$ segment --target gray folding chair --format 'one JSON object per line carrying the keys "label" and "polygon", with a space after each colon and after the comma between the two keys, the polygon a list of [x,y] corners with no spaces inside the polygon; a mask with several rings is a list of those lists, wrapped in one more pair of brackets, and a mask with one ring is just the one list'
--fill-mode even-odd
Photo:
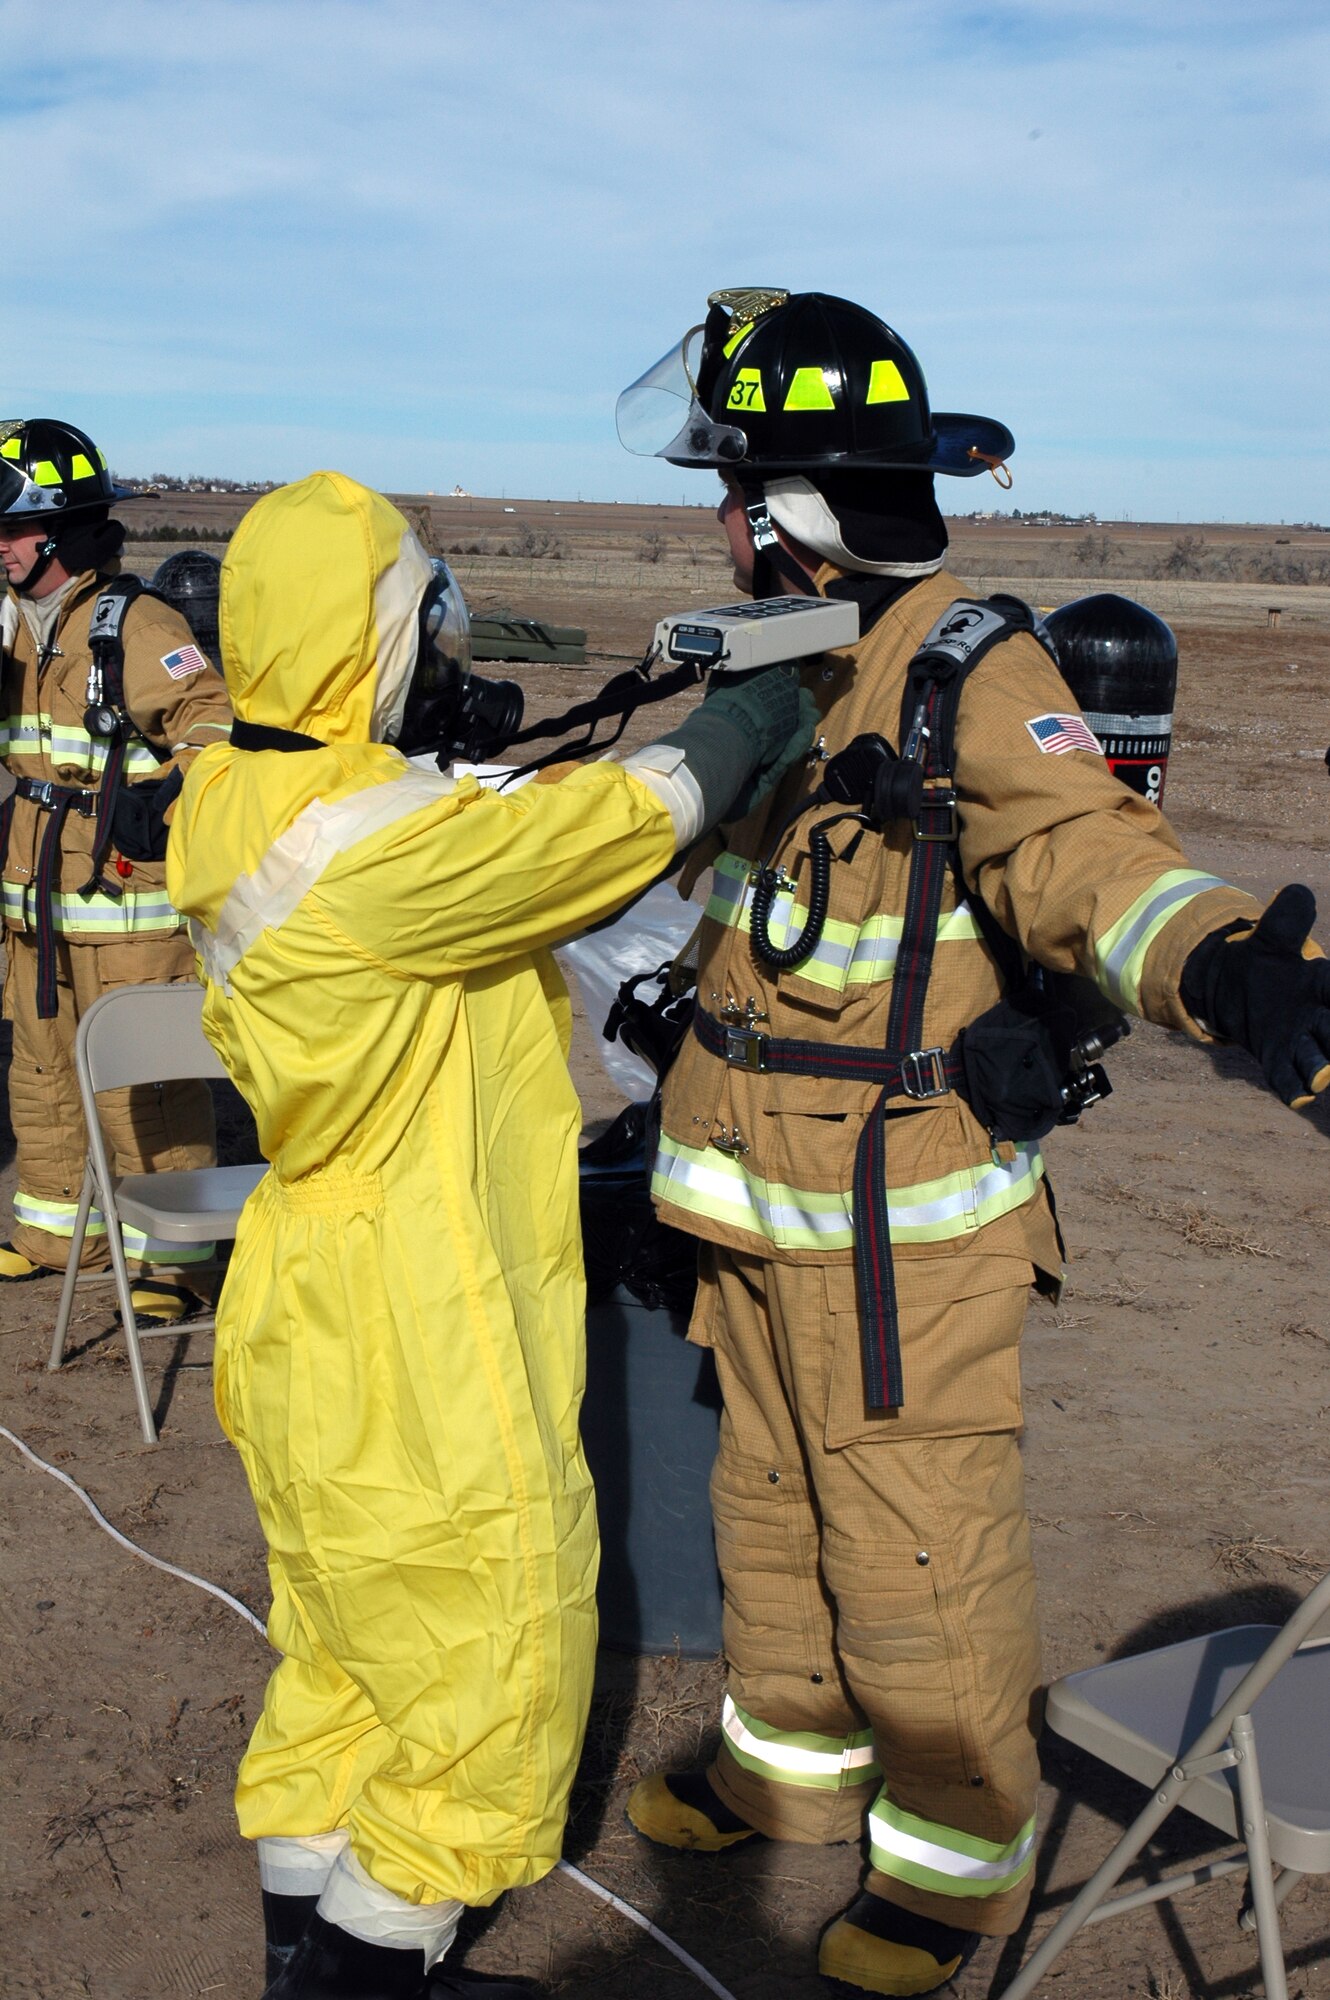
{"label": "gray folding chair", "polygon": [[[1288,2000],[1277,1909],[1304,1874],[1330,1872],[1330,1632],[1317,1631],[1330,1614],[1330,1580],[1327,1573],[1282,1626],[1240,1625],[1065,1676],[1049,1689],[1047,1722],[1058,1734],[1154,1790],[1150,1801],[1001,1997],[1024,2000],[1082,1926],[1246,1869],[1251,1902],[1241,1921],[1258,1935],[1263,1984],[1268,2000]],[[1178,1804],[1243,1845],[1246,1854],[1200,1865],[1106,1902],[1104,1898]]]}
{"label": "gray folding chair", "polygon": [[[47,1368],[58,1371],[63,1359],[83,1243],[94,1201],[104,1217],[118,1299],[141,1429],[147,1444],[159,1441],[145,1376],[122,1234],[125,1224],[161,1241],[183,1246],[234,1239],[243,1205],[267,1169],[262,1166],[236,1166],[115,1176],[98,1115],[97,1092],[114,1088],[177,1080],[222,1078],[227,1074],[201,1028],[203,988],[193,984],[148,984],[117,989],[96,1001],[80,1022],[75,1042],[75,1062],[88,1136],[88,1157]],[[212,1316],[188,1322],[192,1330],[206,1330],[214,1324]],[[152,1332],[178,1333],[179,1323]]]}

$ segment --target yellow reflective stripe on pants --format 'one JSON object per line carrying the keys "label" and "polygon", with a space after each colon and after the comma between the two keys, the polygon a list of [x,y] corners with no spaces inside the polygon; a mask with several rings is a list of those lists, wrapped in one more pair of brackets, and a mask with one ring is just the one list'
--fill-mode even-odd
{"label": "yellow reflective stripe on pants", "polygon": [[1170,870],[1158,877],[1096,943],[1097,978],[1102,990],[1120,1007],[1139,1015],[1139,989],[1146,956],[1159,931],[1190,901],[1206,891],[1229,886],[1219,877],[1189,869]]}
{"label": "yellow reflective stripe on pants", "polygon": [[[46,713],[10,715],[0,726],[0,753],[44,757],[57,766],[67,765],[92,772],[96,779],[104,770],[110,746],[106,739],[94,737],[85,729],[70,723],[56,723]],[[130,780],[155,774],[160,761],[146,745],[133,741],[126,747],[125,776]]]}
{"label": "yellow reflective stripe on pants", "polygon": [[[853,1247],[853,1212],[850,1192],[811,1192],[764,1180],[737,1158],[712,1148],[692,1148],[662,1134],[652,1180],[654,1196],[783,1248],[837,1250]],[[1045,1168],[1036,1144],[1020,1143],[1012,1162],[984,1163],[929,1181],[887,1189],[891,1242],[941,1241],[982,1226],[1020,1206],[1032,1196]]]}
{"label": "yellow reflective stripe on pants", "polygon": [[741,1766],[769,1779],[788,1784],[821,1789],[839,1789],[881,1776],[870,1729],[839,1738],[807,1732],[781,1732],[745,1712],[726,1694],[723,1703],[721,1729],[729,1752]]}
{"label": "yellow reflective stripe on pants", "polygon": [[[183,928],[183,920],[168,899],[164,888],[136,891],[127,887],[119,899],[94,892],[86,897],[74,892],[57,892],[51,899],[56,932],[91,932],[109,939],[148,932],[172,932]],[[35,930],[35,884],[3,882],[3,915],[7,922],[23,930]]]}
{"label": "yellow reflective stripe on pants", "polygon": [[946,1895],[974,1898],[999,1894],[1013,1887],[1033,1865],[1036,1835],[1032,1817],[1009,1844],[999,1845],[914,1816],[892,1805],[884,1788],[869,1811],[870,1863],[878,1872],[922,1889]]}
{"label": "yellow reflective stripe on pants", "polygon": [[[903,932],[902,917],[875,916],[858,925],[828,918],[818,943],[792,975],[838,993],[848,987],[892,978]],[[725,926],[747,932],[751,926],[751,865],[727,852],[716,861],[713,888],[704,914]],[[809,909],[787,889],[775,895],[768,923],[772,944],[782,950],[804,929]],[[962,904],[939,918],[936,935],[939,943],[979,940],[982,934],[968,905]]]}
{"label": "yellow reflective stripe on pants", "polygon": [[[181,1266],[211,1261],[215,1248],[213,1244],[173,1244],[162,1239],[151,1238],[135,1227],[124,1224],[121,1235],[128,1260]],[[61,1238],[72,1239],[78,1210],[77,1202],[52,1200],[31,1195],[19,1188],[13,1198],[13,1212],[18,1223]],[[107,1226],[102,1212],[94,1206],[90,1211],[86,1234],[88,1238],[106,1237]]]}

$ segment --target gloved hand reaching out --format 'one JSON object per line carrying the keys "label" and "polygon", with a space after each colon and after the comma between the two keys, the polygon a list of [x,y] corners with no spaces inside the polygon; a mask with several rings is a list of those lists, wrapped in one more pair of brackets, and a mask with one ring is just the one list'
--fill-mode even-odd
{"label": "gloved hand reaching out", "polygon": [[683,847],[721,820],[743,817],[811,747],[819,716],[813,697],[801,685],[796,668],[784,663],[741,682],[714,680],[700,706],[664,737],[624,760],[625,766],[667,798]]}
{"label": "gloved hand reaching out", "polygon": [[1330,963],[1308,937],[1317,912],[1313,892],[1304,884],[1290,884],[1276,895],[1253,928],[1232,936],[1226,931],[1215,932],[1193,949],[1182,972],[1181,997],[1191,1015],[1220,1037],[1244,1047],[1259,1060],[1269,1085],[1290,1107],[1303,1107],[1330,1084]]}

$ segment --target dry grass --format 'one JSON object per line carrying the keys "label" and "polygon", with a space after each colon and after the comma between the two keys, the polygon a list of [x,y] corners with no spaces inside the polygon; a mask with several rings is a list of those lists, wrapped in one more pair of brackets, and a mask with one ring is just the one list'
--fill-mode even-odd
{"label": "dry grass", "polygon": [[1274,1260],[1279,1254],[1274,1248],[1194,1203],[1171,1204],[1154,1201],[1144,1193],[1123,1183],[1099,1178],[1090,1191],[1102,1201],[1133,1207],[1144,1218],[1160,1223],[1194,1247],[1219,1253]]}
{"label": "dry grass", "polygon": [[1270,1567],[1280,1568],[1294,1575],[1318,1579],[1325,1566],[1305,1549],[1295,1550],[1264,1536],[1251,1534],[1215,1544],[1215,1562],[1230,1577],[1243,1580],[1263,1576]]}

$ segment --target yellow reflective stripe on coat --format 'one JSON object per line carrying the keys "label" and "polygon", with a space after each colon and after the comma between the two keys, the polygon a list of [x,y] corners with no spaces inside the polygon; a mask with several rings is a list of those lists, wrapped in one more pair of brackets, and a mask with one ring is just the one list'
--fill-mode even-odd
{"label": "yellow reflective stripe on coat", "polygon": [[924,1890],[959,1897],[984,1897],[1003,1893],[1019,1882],[1033,1864],[1036,1834],[1033,1816],[1012,1841],[1002,1846],[902,1811],[890,1802],[884,1789],[869,1811],[870,1863],[880,1872]]}
{"label": "yellow reflective stripe on coat", "polygon": [[1230,886],[1221,879],[1189,868],[1163,872],[1129,907],[1096,943],[1097,978],[1102,990],[1121,1008],[1139,1015],[1139,990],[1146,956],[1159,931],[1193,898],[1210,890]]}
{"label": "yellow reflective stripe on coat", "polygon": [[[132,1260],[175,1266],[208,1262],[214,1254],[215,1244],[174,1244],[163,1239],[152,1238],[133,1226],[124,1223],[121,1233],[126,1255]],[[18,1224],[64,1239],[72,1239],[77,1217],[78,1203],[52,1200],[32,1195],[19,1188],[13,1197],[13,1213]],[[87,1237],[100,1238],[108,1234],[105,1219],[100,1210],[94,1207],[90,1211],[86,1231]]]}
{"label": "yellow reflective stripe on coat", "polygon": [[843,1737],[777,1730],[741,1709],[727,1693],[723,1703],[721,1729],[728,1751],[742,1767],[770,1780],[808,1788],[838,1790],[881,1777],[870,1730],[866,1729]]}
{"label": "yellow reflective stripe on coat", "polygon": [[[854,1246],[853,1210],[850,1192],[812,1192],[765,1180],[737,1158],[713,1147],[692,1148],[661,1134],[651,1186],[655,1197],[784,1249],[844,1250]],[[1036,1144],[1018,1144],[1013,1161],[979,1164],[930,1181],[888,1188],[889,1234],[892,1243],[942,1241],[984,1226],[1030,1200],[1045,1169]]]}
{"label": "yellow reflective stripe on coat", "polygon": [[[95,892],[85,897],[76,892],[58,892],[50,897],[56,932],[92,932],[108,938],[182,929],[183,920],[162,889],[133,890],[127,887],[118,899]],[[3,881],[3,915],[7,924],[25,930],[35,930],[35,885]]]}
{"label": "yellow reflective stripe on coat", "polygon": [[[904,926],[902,917],[874,916],[859,925],[828,918],[814,950],[789,974],[839,993],[848,986],[888,980],[893,976]],[[750,864],[727,851],[715,862],[713,888],[704,914],[727,927],[749,932],[751,925],[752,880]],[[783,950],[801,932],[808,919],[808,907],[785,889],[775,895],[767,924],[773,946]],[[982,940],[982,934],[970,908],[964,903],[939,917],[936,936],[939,943]]]}
{"label": "yellow reflective stripe on coat", "polygon": [[[15,754],[46,758],[54,764],[74,766],[100,776],[105,767],[110,746],[105,739],[95,737],[75,724],[55,723],[49,714],[10,715],[0,726],[0,755]],[[133,740],[127,747],[124,769],[128,779],[153,775],[159,768],[159,760],[146,745]]]}
{"label": "yellow reflective stripe on coat", "polygon": [[219,910],[214,932],[195,918],[190,920],[189,933],[209,981],[229,992],[230,974],[265,931],[280,929],[336,857],[403,818],[433,805],[456,788],[454,780],[408,767],[381,782],[334,801],[314,798],[276,838],[253,871],[237,879]]}

